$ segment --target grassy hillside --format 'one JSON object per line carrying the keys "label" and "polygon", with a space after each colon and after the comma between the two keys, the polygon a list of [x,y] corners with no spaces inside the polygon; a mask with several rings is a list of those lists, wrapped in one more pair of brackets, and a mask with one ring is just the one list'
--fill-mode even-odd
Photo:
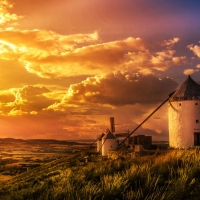
{"label": "grassy hillside", "polygon": [[127,200],[135,199],[140,200],[147,199],[163,200],[161,199],[179,200],[190,199],[192,200],[199,199],[200,193],[200,152],[197,148],[196,150],[185,150],[162,152],[158,152],[152,156],[147,156],[131,160],[122,161],[122,159],[116,160],[109,160],[93,162],[88,163],[84,166],[79,165],[78,154],[69,159],[70,158],[63,158],[47,164],[45,164],[40,167],[20,175],[0,185],[0,198],[5,200],[10,199],[14,200],[27,199],[41,199],[60,200],[65,199],[72,200],[103,199],[107,200],[116,199],[129,199]]}

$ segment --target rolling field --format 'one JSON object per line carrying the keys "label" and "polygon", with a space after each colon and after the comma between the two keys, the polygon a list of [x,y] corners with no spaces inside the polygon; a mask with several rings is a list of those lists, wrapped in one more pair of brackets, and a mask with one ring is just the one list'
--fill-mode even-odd
{"label": "rolling field", "polygon": [[195,200],[199,199],[200,191],[200,153],[199,149],[193,149],[189,150],[169,150],[165,151],[159,150],[153,155],[149,156],[138,157],[133,159],[125,160],[120,158],[116,160],[102,159],[99,155],[94,156],[94,162],[81,162],[81,159],[84,155],[77,153],[68,157],[63,157],[48,163],[45,163],[38,167],[29,171],[23,173],[5,182],[0,184],[0,199],[11,200],[44,200],[77,200],[82,199],[87,200],[91,200],[95,199],[100,200],[123,200],[149,200]]}
{"label": "rolling field", "polygon": [[0,182],[10,179],[18,175],[36,167],[45,164],[43,163],[48,163],[61,158],[67,158],[87,148],[88,143],[82,143],[62,141],[52,140],[19,140],[8,138],[10,139],[0,139]]}

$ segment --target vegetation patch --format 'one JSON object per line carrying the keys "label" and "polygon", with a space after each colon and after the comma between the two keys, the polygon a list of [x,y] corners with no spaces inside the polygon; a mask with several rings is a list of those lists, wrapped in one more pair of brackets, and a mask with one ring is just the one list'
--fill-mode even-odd
{"label": "vegetation patch", "polygon": [[70,162],[77,158],[77,156],[72,157],[69,159],[62,158],[52,163],[45,164],[36,169],[31,170],[0,185],[0,199],[10,200],[17,199],[25,199],[29,200],[37,199],[62,200],[94,199],[99,200],[126,199],[130,200],[134,199],[141,200],[145,199],[160,200],[164,199],[169,200],[175,199],[178,200],[194,200],[199,199],[200,177],[200,153],[199,149],[195,149],[191,150],[177,150],[161,151],[155,155],[126,160],[119,159],[117,160],[104,160],[93,162],[89,162],[84,165],[76,165],[71,167]]}

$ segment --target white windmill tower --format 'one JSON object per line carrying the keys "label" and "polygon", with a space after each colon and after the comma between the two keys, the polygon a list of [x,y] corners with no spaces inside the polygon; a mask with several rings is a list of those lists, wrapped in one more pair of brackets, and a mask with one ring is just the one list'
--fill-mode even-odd
{"label": "white windmill tower", "polygon": [[116,150],[118,146],[118,144],[116,136],[108,129],[107,128],[107,132],[106,134],[102,139],[102,156],[107,156],[109,151],[114,150]]}
{"label": "white windmill tower", "polygon": [[100,134],[102,135],[98,136],[97,141],[97,151],[102,153],[102,156],[107,156],[109,151],[112,150],[116,150],[118,146],[118,142],[116,141],[118,141],[114,133],[115,132],[115,128],[114,119],[112,116],[110,119],[111,132],[109,129],[107,129],[106,134]]}
{"label": "white windmill tower", "polygon": [[195,146],[199,146],[200,144],[200,85],[193,80],[189,75],[188,77],[184,83],[170,96],[169,101],[168,111],[169,125],[169,143],[171,147],[178,148],[182,148],[186,149]]}

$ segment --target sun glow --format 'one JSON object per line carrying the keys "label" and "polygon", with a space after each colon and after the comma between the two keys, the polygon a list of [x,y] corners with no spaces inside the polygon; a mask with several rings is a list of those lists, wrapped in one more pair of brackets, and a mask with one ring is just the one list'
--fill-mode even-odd
{"label": "sun glow", "polygon": [[0,44],[3,46],[9,47],[10,49],[15,50],[16,48],[16,46],[14,44],[7,42],[3,40],[0,40]]}
{"label": "sun glow", "polygon": [[[186,12],[185,4],[178,5],[175,1],[169,0],[166,7],[164,2],[157,1],[153,3],[147,0],[143,2],[126,0],[122,1],[116,0],[114,4],[110,1],[92,0],[84,1],[80,0],[72,1],[52,0],[44,1],[10,0],[0,0],[0,130],[4,130],[8,137],[37,137],[32,134],[37,132],[40,138],[50,137],[67,139],[86,136],[92,138],[96,137],[96,132],[104,131],[103,127],[110,116],[114,116],[127,130],[133,124],[139,123],[156,102],[162,101],[164,97],[176,89],[184,73],[199,77],[200,69],[199,60],[200,56],[199,33],[200,25],[198,20],[200,13],[197,9],[200,4],[190,5],[191,9]],[[151,130],[155,136],[166,138],[165,132],[160,131],[167,128],[166,123],[157,124],[158,120],[154,120],[151,124],[146,123],[142,130],[145,135],[145,130]],[[163,122],[167,122],[164,110],[161,114]],[[20,125],[19,121],[26,122],[26,128]],[[171,79],[162,78],[167,76]]]}

